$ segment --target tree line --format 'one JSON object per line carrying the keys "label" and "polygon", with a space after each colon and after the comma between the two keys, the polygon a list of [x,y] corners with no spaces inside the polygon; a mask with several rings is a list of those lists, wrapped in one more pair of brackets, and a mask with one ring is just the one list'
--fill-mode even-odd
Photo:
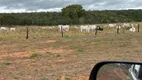
{"label": "tree line", "polygon": [[43,12],[25,13],[0,13],[0,25],[9,25],[7,26],[16,25],[38,25],[42,26],[47,25],[52,25],[67,24],[71,25],[80,24],[94,24],[107,23],[111,23],[128,22],[141,22],[142,20],[142,11],[141,9],[135,10],[131,9],[127,10],[96,10],[90,11],[92,10],[86,11],[85,11],[81,5],[70,5],[64,8],[63,8],[61,12]]}

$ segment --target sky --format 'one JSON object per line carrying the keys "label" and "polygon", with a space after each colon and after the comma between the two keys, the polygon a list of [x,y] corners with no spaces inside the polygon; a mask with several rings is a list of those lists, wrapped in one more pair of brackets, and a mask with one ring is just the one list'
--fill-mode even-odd
{"label": "sky", "polygon": [[51,12],[60,12],[62,8],[67,6],[70,5],[74,4],[78,4],[82,5],[85,10],[114,10],[135,9],[142,9],[142,0],[0,0],[0,13],[13,13],[30,12],[48,12],[46,11]]}

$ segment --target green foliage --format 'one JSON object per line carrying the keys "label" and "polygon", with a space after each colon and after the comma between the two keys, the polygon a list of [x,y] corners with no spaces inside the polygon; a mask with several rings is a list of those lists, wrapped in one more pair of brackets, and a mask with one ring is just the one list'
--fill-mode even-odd
{"label": "green foliage", "polygon": [[70,18],[72,20],[71,23],[72,24],[79,24],[80,23],[79,19],[80,21],[80,18],[84,16],[85,12],[85,11],[81,5],[76,4],[74,5],[70,5],[62,9],[62,16],[64,16]]}
{"label": "green foliage", "polygon": [[85,11],[81,5],[75,4],[77,5],[70,5],[62,9],[62,15],[65,16],[70,17],[68,18],[74,19],[79,18],[83,16]]}
{"label": "green foliage", "polygon": [[4,13],[4,15],[0,17],[0,21],[1,25],[10,25],[10,26],[15,23],[17,22],[15,20],[19,21],[18,20],[18,18],[17,18],[11,14],[9,15],[5,15]]}
{"label": "green foliage", "polygon": [[126,22],[141,22],[142,20],[142,10],[105,10],[101,11],[97,10],[91,11],[85,11],[81,5],[77,5],[77,4],[75,5],[70,5],[62,9],[62,12],[44,12],[26,13],[0,13],[0,25],[12,26],[13,25],[38,25],[42,26],[47,25],[51,25],[68,24],[88,24],[105,23],[109,23]]}

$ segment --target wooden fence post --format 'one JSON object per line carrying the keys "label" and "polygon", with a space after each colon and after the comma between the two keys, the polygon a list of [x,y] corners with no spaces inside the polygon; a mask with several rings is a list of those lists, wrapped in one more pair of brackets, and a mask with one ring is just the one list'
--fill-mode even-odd
{"label": "wooden fence post", "polygon": [[63,38],[64,36],[63,30],[61,25],[61,32]]}
{"label": "wooden fence post", "polygon": [[29,37],[29,29],[27,25],[26,30],[26,39],[30,38]]}
{"label": "wooden fence post", "polygon": [[117,28],[117,35],[119,32],[119,25]]}
{"label": "wooden fence post", "polygon": [[139,31],[139,23],[138,25],[138,33]]}
{"label": "wooden fence post", "polygon": [[98,29],[95,30],[95,35],[97,35]]}

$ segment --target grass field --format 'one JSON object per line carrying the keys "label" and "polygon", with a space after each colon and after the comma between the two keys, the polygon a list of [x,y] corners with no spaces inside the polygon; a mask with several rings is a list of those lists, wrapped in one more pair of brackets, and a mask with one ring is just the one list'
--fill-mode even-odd
{"label": "grass field", "polygon": [[116,33],[116,29],[110,29],[104,28],[104,31],[99,31],[97,35],[93,32],[88,33],[84,32],[80,33],[79,29],[72,29],[68,32],[65,32],[63,37],[62,39],[61,34],[57,29],[51,30],[41,30],[39,26],[30,26],[29,29],[29,39],[26,39],[26,27],[18,27],[16,32],[0,32],[0,80],[88,80],[89,75],[93,67],[97,62],[105,60],[124,60],[141,61],[142,59],[142,23],[140,23],[140,32],[136,32],[132,33],[133,32],[125,31],[124,34],[121,30],[119,34]]}

